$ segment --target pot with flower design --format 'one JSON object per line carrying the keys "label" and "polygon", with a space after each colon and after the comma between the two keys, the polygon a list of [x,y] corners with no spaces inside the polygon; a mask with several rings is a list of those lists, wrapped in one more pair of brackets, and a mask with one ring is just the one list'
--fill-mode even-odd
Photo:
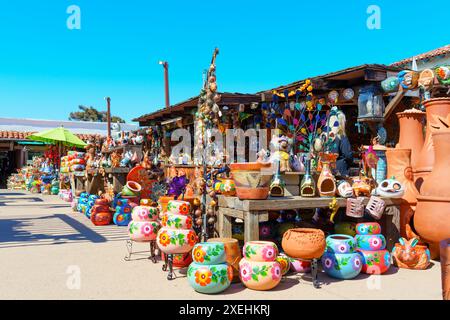
{"label": "pot with flower design", "polygon": [[263,241],[250,241],[245,244],[243,249],[244,257],[239,264],[240,274],[240,278],[244,285],[250,289],[257,290],[269,290],[277,286],[281,280],[282,274],[282,269],[280,263],[276,260],[278,253],[278,248],[273,242]]}
{"label": "pot with flower design", "polygon": [[193,263],[190,264],[187,274],[188,280],[191,286],[198,292],[210,294],[222,292],[229,287],[233,278],[233,268],[226,263],[225,244],[221,242],[203,242],[195,245],[192,251],[192,255]]}
{"label": "pot with flower design", "polygon": [[362,257],[355,251],[356,247],[356,243],[353,237],[342,234],[334,234],[336,235],[331,235],[326,238],[326,251],[321,259],[323,270],[331,277],[339,279],[353,279],[360,274],[362,267]]}
{"label": "pot with flower design", "polygon": [[115,213],[113,217],[113,221],[115,225],[122,226],[128,226],[128,225],[131,220],[131,214],[132,210],[135,205],[133,203],[129,202],[129,199],[122,199],[122,198],[117,200],[117,205],[115,209]]}

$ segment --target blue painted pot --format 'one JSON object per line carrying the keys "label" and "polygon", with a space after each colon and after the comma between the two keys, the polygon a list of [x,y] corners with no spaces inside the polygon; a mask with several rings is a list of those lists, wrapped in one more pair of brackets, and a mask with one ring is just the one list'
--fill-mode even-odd
{"label": "blue painted pot", "polygon": [[212,294],[221,292],[225,290],[230,286],[233,276],[233,268],[225,263],[212,265],[204,265],[193,262],[190,265],[187,272],[187,276],[189,283],[195,291],[202,293],[208,294]]}
{"label": "blue painted pot", "polygon": [[361,271],[363,265],[361,255],[357,252],[342,254],[335,253],[325,252],[321,259],[322,265],[323,270],[331,277],[339,279],[352,279],[359,275]]}
{"label": "blue painted pot", "polygon": [[132,216],[132,209],[129,203],[128,199],[119,199],[121,200],[117,202],[118,204],[115,209],[116,211],[113,217],[113,221],[115,225],[122,226],[128,226],[131,220]]}
{"label": "blue painted pot", "polygon": [[383,250],[386,248],[386,241],[385,237],[381,234],[375,234],[371,235],[356,235],[355,237],[357,248],[357,249],[364,250],[372,251]]}
{"label": "blue painted pot", "polygon": [[194,262],[198,264],[205,265],[214,265],[221,264],[226,262],[226,257],[224,243],[220,242],[205,242],[201,243],[198,243],[193,247],[192,252],[192,257]]}
{"label": "blue painted pot", "polygon": [[335,235],[331,235],[326,238],[326,252],[333,253],[343,254],[348,253],[352,253],[355,251],[356,247],[356,242],[354,238],[348,235],[342,234],[333,234]]}

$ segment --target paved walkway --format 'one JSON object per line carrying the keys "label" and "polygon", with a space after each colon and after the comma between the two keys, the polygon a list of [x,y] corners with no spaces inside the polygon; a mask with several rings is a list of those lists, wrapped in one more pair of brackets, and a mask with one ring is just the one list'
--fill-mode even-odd
{"label": "paved walkway", "polygon": [[[260,292],[247,289],[241,284],[234,284],[222,294],[206,296],[195,292],[188,284],[184,270],[176,270],[178,278],[172,281],[166,280],[166,273],[161,270],[162,262],[155,264],[144,257],[128,262],[123,259],[126,253],[125,241],[127,236],[125,227],[110,226],[96,227],[80,213],[72,213],[69,205],[55,196],[36,195],[21,191],[0,190],[0,299],[301,299],[441,299],[440,266],[436,261],[431,268],[425,271],[419,271],[391,268],[389,274],[378,276],[360,275],[357,279],[344,281],[332,279],[321,273],[318,278],[324,283],[321,289],[314,289],[309,279],[300,275],[290,275],[277,287],[272,291]],[[146,244],[136,244],[135,249],[147,249]]]}

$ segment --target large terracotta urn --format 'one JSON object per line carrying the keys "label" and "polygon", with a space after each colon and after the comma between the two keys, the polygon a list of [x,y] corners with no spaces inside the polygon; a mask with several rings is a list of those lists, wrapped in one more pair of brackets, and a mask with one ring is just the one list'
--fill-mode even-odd
{"label": "large terracotta urn", "polygon": [[432,136],[434,148],[434,166],[432,171],[427,177],[422,186],[420,193],[414,217],[414,225],[419,235],[428,242],[437,243],[443,240],[450,238],[450,147],[450,129],[441,129],[433,132]]}
{"label": "large terracotta urn", "polygon": [[424,143],[423,126],[426,113],[416,109],[410,109],[403,112],[395,113],[399,121],[400,128],[399,141],[395,148],[400,149],[411,149],[411,165],[415,170],[419,157],[419,155]]}
{"label": "large terracotta urn", "polygon": [[431,124],[433,121],[433,117],[436,116],[446,117],[450,112],[450,98],[436,98],[427,100],[422,104],[425,106],[426,110],[427,121],[425,141],[416,164],[415,173],[415,181],[417,189],[421,192],[421,188],[424,181],[432,170],[435,162],[435,157],[432,136],[432,131]]}
{"label": "large terracotta urn", "polygon": [[440,258],[441,268],[442,290],[444,300],[450,300],[450,239],[447,239],[440,242],[440,252],[441,260]]}
{"label": "large terracotta urn", "polygon": [[271,163],[250,162],[248,163],[234,163],[230,164],[230,167],[236,187],[236,192],[239,199],[244,200],[265,200],[269,195],[269,187],[273,174],[271,167]]}

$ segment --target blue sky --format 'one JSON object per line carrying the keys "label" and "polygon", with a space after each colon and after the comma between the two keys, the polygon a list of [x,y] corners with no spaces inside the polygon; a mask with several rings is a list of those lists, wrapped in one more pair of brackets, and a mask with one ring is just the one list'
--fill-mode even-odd
{"label": "blue sky", "polygon": [[[50,119],[64,119],[81,104],[104,108],[104,97],[110,95],[113,113],[129,121],[133,118],[164,106],[163,70],[157,60],[168,60],[170,67],[170,86],[171,104],[199,94],[203,70],[208,66],[214,47],[219,47],[220,53],[217,59],[218,86],[220,91],[253,92],[274,87],[308,77],[366,63],[389,63],[442,46],[449,43],[448,0],[407,1],[373,0],[325,1],[321,0],[267,1],[239,0],[216,1],[174,0],[159,1],[147,0],[112,1],[100,0],[80,0],[12,1],[0,0],[0,117],[20,117]],[[370,30],[366,27],[367,7],[373,3],[381,8],[381,30]],[[69,30],[66,25],[67,7],[74,4],[81,8],[81,30]]]}

